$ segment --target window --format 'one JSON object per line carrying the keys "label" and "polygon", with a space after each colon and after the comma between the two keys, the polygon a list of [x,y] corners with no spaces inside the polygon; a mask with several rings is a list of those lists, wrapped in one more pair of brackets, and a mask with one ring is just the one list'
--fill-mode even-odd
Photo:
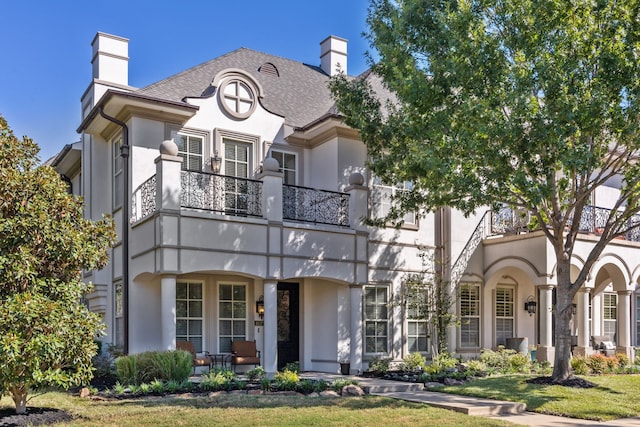
{"label": "window", "polygon": [[637,346],[640,345],[640,296],[636,296],[636,341],[635,345]]}
{"label": "window", "polygon": [[[248,178],[252,166],[251,145],[236,141],[224,140],[224,151],[225,155],[224,162],[224,174],[230,176],[240,178]],[[248,184],[245,180],[239,179],[225,179],[225,210],[232,214],[246,213],[248,209]]]}
{"label": "window", "polygon": [[112,155],[113,161],[113,208],[115,209],[122,206],[124,188],[123,187],[123,160],[121,156],[122,137],[119,137],[113,141],[112,147],[113,151]]}
{"label": "window", "polygon": [[246,285],[242,284],[220,284],[219,289],[219,352],[223,353],[227,353],[231,352],[231,342],[235,340],[246,340],[247,319]]}
{"label": "window", "polygon": [[428,304],[427,289],[413,288],[408,292],[407,311],[407,352],[418,352],[425,353],[429,352],[428,321],[427,317],[428,313],[427,304]]}
{"label": "window", "polygon": [[480,345],[480,338],[479,334],[480,328],[480,286],[475,284],[463,284],[460,291],[460,346],[463,348],[478,348]]}
{"label": "window", "polygon": [[190,135],[179,133],[175,131],[171,131],[171,136],[178,148],[178,156],[183,157],[183,162],[181,166],[183,170],[189,170],[200,171],[203,169],[204,157],[204,150],[203,146],[204,138],[199,136]]}
{"label": "window", "polygon": [[271,157],[277,160],[280,166],[279,172],[281,172],[284,174],[284,178],[283,183],[287,185],[296,185],[297,181],[297,177],[296,164],[297,162],[295,154],[281,151],[277,150],[271,150]]}
{"label": "window", "polygon": [[603,293],[603,335],[608,336],[612,342],[616,342],[617,323],[616,325],[617,315],[617,294],[611,293]]}
{"label": "window", "polygon": [[[393,185],[385,185],[378,177],[374,177],[373,181],[372,196],[372,205],[373,215],[378,218],[384,218],[391,210],[394,196],[399,193],[406,191],[411,191],[413,188],[413,183],[407,181],[401,184]],[[417,224],[415,212],[407,212],[402,218],[404,224],[411,225]]]}
{"label": "window", "polygon": [[124,326],[123,303],[123,285],[121,281],[114,283],[114,333],[113,342],[116,346],[120,348],[124,348]]}
{"label": "window", "polygon": [[365,329],[365,353],[387,353],[388,349],[388,328],[389,324],[388,317],[388,299],[386,286],[372,286],[364,288]]}
{"label": "window", "polygon": [[244,119],[250,116],[255,109],[256,105],[254,92],[246,82],[235,79],[228,79],[221,85],[219,93],[221,103],[225,111],[235,118]]}
{"label": "window", "polygon": [[495,295],[495,325],[496,329],[495,333],[496,341],[496,345],[501,345],[506,346],[506,339],[514,337],[514,326],[515,322],[514,311],[514,289],[509,287],[497,287]]}
{"label": "window", "polygon": [[202,283],[192,282],[178,282],[176,285],[176,340],[192,341],[196,352],[203,352],[203,300]]}

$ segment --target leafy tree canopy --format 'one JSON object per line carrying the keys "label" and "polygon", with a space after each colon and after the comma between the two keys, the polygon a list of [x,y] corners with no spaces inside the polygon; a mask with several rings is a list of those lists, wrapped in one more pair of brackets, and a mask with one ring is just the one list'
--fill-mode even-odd
{"label": "leafy tree canopy", "polygon": [[113,222],[108,218],[95,222],[82,218],[82,200],[69,195],[66,186],[52,167],[38,165],[38,146],[26,136],[21,140],[15,137],[4,118],[0,115],[0,361],[0,392],[12,394],[18,412],[24,412],[28,390],[49,385],[66,387],[91,379],[91,359],[97,350],[93,340],[101,333],[103,327],[98,315],[90,312],[80,303],[82,295],[90,289],[81,282],[81,270],[103,269],[108,260],[108,250],[115,238]]}
{"label": "leafy tree canopy", "polygon": [[[370,56],[371,73],[353,80],[343,75],[333,79],[330,85],[346,123],[359,131],[369,151],[371,171],[387,182],[413,181],[415,191],[401,195],[399,210],[391,212],[398,218],[406,211],[452,206],[468,214],[479,208],[504,204],[527,209],[553,246],[557,259],[558,301],[556,308],[563,320],[556,322],[556,360],[565,372],[554,371],[555,379],[568,376],[568,336],[571,300],[588,275],[589,270],[609,241],[640,225],[635,215],[640,209],[639,119],[640,73],[640,0],[571,0],[372,0],[368,15],[368,39],[380,58],[374,62]],[[578,277],[571,283],[569,266],[579,227],[571,227],[574,218],[581,218],[596,188],[605,185],[618,189],[618,199],[611,208],[599,242],[594,245]],[[379,101],[386,97],[375,83],[378,79],[392,96],[393,102]]]}

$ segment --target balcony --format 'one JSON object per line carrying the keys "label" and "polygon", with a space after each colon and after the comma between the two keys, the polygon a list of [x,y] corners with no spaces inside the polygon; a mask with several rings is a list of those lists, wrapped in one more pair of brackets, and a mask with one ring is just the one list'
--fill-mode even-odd
{"label": "balcony", "polygon": [[[170,170],[174,177],[179,172],[179,187],[170,176],[160,170],[162,166],[158,165],[159,171],[136,188],[132,195],[131,224],[136,223],[151,215],[161,207],[167,207],[167,202],[163,199],[175,199],[180,209],[192,209],[233,216],[288,220],[299,222],[344,227],[350,227],[349,202],[349,194],[298,186],[283,185],[281,178],[267,175],[267,179],[256,180],[196,171]],[[274,200],[281,200],[280,207],[273,206]],[[163,173],[166,178],[158,179]]]}
{"label": "balcony", "polygon": [[[492,212],[491,221],[490,235],[516,234],[529,231],[528,226],[530,219],[529,213],[520,209],[513,209],[509,207],[503,207],[496,211]],[[579,223],[579,232],[586,233],[600,234],[604,228],[611,213],[610,209],[588,205],[584,208]],[[640,242],[640,228],[636,228],[626,233],[622,238],[634,242]],[[630,227],[640,223],[640,215],[635,215],[627,221]]]}

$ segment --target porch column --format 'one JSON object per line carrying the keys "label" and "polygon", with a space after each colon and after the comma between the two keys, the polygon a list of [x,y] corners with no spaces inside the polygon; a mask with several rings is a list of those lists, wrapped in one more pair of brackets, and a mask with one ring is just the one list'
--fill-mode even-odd
{"label": "porch column", "polygon": [[537,350],[537,360],[542,361],[549,361],[553,365],[554,357],[554,348],[552,344],[552,336],[553,332],[552,327],[552,295],[553,285],[544,285],[539,286],[540,294],[540,308],[539,312],[540,326],[540,343]]}
{"label": "porch column", "polygon": [[162,350],[175,350],[176,346],[175,342],[176,332],[176,276],[172,275],[165,275],[161,277],[161,317],[162,339]]}
{"label": "porch column", "polygon": [[576,313],[577,327],[577,346],[574,350],[574,354],[586,356],[592,353],[590,341],[591,332],[589,328],[589,297],[590,289],[582,287],[577,294],[577,309]]}
{"label": "porch column", "polygon": [[160,156],[155,159],[156,169],[156,209],[161,210],[180,210],[181,182],[181,164],[184,160],[178,154],[178,146],[171,140],[166,140],[160,144]]}
{"label": "porch column", "polygon": [[272,158],[267,158],[263,160],[262,172],[256,177],[263,182],[262,189],[263,193],[262,202],[262,216],[271,221],[282,222],[283,218],[283,173],[279,172],[279,165],[277,160]]}
{"label": "porch column", "polygon": [[355,284],[350,286],[350,374],[354,374],[356,375],[362,372],[363,337],[362,308],[363,305],[362,300],[363,291],[362,285]]}
{"label": "porch column", "polygon": [[633,349],[631,345],[631,327],[630,298],[632,291],[628,290],[621,291],[618,291],[618,302],[617,313],[618,333],[616,345],[616,352],[626,354],[629,358],[633,357]]}
{"label": "porch column", "polygon": [[264,302],[265,306],[264,321],[264,353],[262,354],[263,366],[269,378],[273,378],[277,370],[277,285],[277,281],[273,280],[264,280]]}
{"label": "porch column", "polygon": [[357,230],[367,230],[367,226],[363,224],[362,219],[368,217],[368,189],[364,184],[364,178],[362,174],[358,173],[352,173],[349,177],[349,186],[346,187],[344,191],[349,194],[349,223],[351,228]]}

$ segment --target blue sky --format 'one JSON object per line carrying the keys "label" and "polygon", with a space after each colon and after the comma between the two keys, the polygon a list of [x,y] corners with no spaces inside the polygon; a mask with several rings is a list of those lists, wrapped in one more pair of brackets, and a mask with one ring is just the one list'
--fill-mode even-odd
{"label": "blue sky", "polygon": [[41,148],[40,157],[43,161],[57,153],[64,145],[79,140],[75,131],[80,121],[80,98],[91,79],[91,41],[98,31],[129,38],[129,85],[142,87],[240,47],[245,47],[319,66],[319,43],[330,34],[348,39],[348,74],[358,74],[366,69],[365,52],[370,48],[361,33],[366,30],[367,0],[275,0],[268,2],[253,0],[241,1],[207,0],[86,0],[3,0],[1,5],[2,21],[0,29],[0,112],[18,137],[26,135],[34,139]]}

